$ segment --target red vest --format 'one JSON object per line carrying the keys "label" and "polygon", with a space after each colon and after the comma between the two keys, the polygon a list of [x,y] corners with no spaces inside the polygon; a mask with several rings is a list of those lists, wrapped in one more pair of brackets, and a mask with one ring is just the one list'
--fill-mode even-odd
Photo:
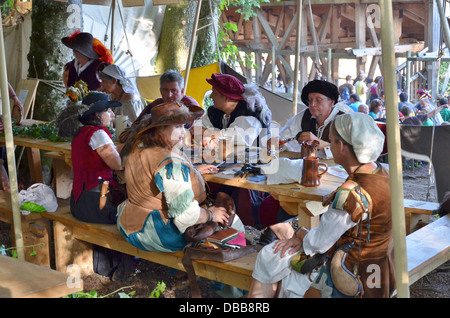
{"label": "red vest", "polygon": [[71,146],[71,151],[73,171],[73,188],[72,190],[75,202],[76,203],[83,190],[83,185],[86,191],[98,186],[98,178],[101,177],[105,181],[109,181],[111,186],[117,186],[118,184],[113,177],[113,171],[103,160],[98,154],[98,153],[89,146],[89,141],[96,130],[103,129],[111,138],[111,135],[107,128],[100,126],[85,126],[80,129],[78,134],[73,138]]}

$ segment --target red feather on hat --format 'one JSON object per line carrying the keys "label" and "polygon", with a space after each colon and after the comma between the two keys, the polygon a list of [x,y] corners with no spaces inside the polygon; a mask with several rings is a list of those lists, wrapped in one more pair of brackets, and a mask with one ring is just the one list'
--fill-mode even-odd
{"label": "red feather on hat", "polygon": [[81,32],[80,30],[78,30],[74,31],[69,37],[68,40],[72,43],[76,38]]}
{"label": "red feather on hat", "polygon": [[111,54],[110,50],[107,49],[98,39],[94,38],[93,47],[94,50],[100,55],[100,59],[105,62],[111,64],[113,64],[113,58]]}

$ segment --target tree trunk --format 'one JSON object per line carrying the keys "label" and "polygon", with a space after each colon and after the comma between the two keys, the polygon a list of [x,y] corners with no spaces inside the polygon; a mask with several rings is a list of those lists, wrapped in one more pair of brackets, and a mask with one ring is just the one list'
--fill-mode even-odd
{"label": "tree trunk", "polygon": [[[62,38],[71,34],[77,29],[82,29],[82,0],[69,0],[66,2],[62,2],[51,0],[40,0],[38,1],[33,1],[32,14],[32,28],[30,44],[30,50],[28,55],[29,67],[28,77],[54,81],[62,81],[63,66],[73,58],[72,51],[61,43]],[[59,112],[66,104],[68,99],[63,92],[41,82],[38,87],[35,102],[33,118],[48,121],[54,120]]]}
{"label": "tree trunk", "polygon": [[[166,6],[164,18],[160,38],[158,53],[156,60],[156,67],[157,73],[161,74],[170,69],[173,69],[181,72],[185,70],[189,53],[190,44],[198,1],[182,0],[179,6]],[[198,36],[196,50],[193,58],[192,67],[197,67],[209,64],[215,61],[216,42],[212,26],[211,25],[197,32]],[[213,21],[217,30],[218,19],[218,0],[213,0],[213,9],[215,16],[211,19],[210,15],[209,1],[203,0],[202,5],[198,28]]]}
{"label": "tree trunk", "polygon": [[[199,67],[213,63],[218,60],[217,51],[217,40],[216,35],[218,31],[218,22],[220,17],[219,6],[219,0],[211,0],[212,9],[210,9],[210,1],[203,0],[201,9],[199,22],[197,35],[198,35],[195,53],[193,59],[191,67]],[[208,27],[201,27],[211,23]]]}

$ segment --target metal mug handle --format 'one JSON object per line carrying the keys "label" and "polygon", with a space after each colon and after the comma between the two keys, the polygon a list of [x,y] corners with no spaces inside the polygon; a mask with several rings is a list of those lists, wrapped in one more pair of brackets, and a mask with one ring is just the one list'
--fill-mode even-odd
{"label": "metal mug handle", "polygon": [[322,175],[326,173],[328,169],[328,165],[325,163],[320,162],[319,161],[318,166],[324,166],[325,168],[325,170],[323,172],[319,173],[319,177],[320,179]]}

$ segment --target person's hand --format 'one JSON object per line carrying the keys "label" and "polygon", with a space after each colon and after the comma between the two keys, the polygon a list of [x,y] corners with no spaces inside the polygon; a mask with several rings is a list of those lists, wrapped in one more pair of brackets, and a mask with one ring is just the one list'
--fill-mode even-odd
{"label": "person's hand", "polygon": [[311,132],[302,132],[299,136],[297,140],[300,144],[307,141],[317,140],[320,141],[320,139]]}
{"label": "person's hand", "polygon": [[216,166],[208,164],[201,164],[197,166],[196,165],[196,169],[202,174],[215,174],[219,172],[219,170]]}
{"label": "person's hand", "polygon": [[20,101],[17,96],[15,96],[11,99],[13,100],[13,108],[16,107],[18,107],[21,115],[23,118],[24,114],[24,110],[23,105]]}
{"label": "person's hand", "polygon": [[275,255],[277,252],[281,250],[281,254],[279,255],[283,258],[284,257],[286,252],[288,251],[288,254],[291,255],[299,251],[302,246],[302,241],[296,237],[293,237],[293,238],[281,240],[276,241],[273,246],[274,251]]}
{"label": "person's hand", "polygon": [[222,224],[227,224],[229,216],[226,209],[224,207],[220,207],[212,206],[208,209],[213,213],[213,221]]}
{"label": "person's hand", "polygon": [[208,149],[214,149],[218,148],[218,139],[217,139],[213,137],[203,137],[202,142],[202,147]]}

